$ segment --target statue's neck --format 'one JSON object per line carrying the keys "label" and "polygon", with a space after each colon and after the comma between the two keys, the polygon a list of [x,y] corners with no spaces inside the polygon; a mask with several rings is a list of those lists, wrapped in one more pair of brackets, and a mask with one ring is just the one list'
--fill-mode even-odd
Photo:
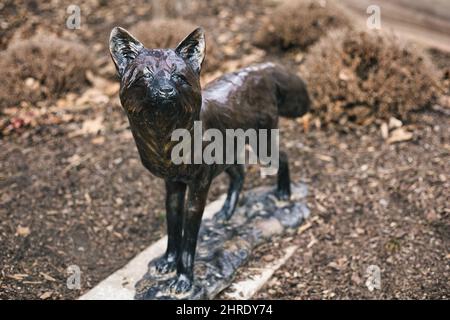
{"label": "statue's neck", "polygon": [[155,143],[155,148],[162,147],[170,143],[173,132],[177,129],[185,129],[189,131],[193,131],[194,122],[199,120],[199,113],[195,114],[183,112],[178,113],[148,112],[143,111],[132,114],[128,113],[128,116],[131,128],[134,134],[138,134],[141,139],[148,143]]}

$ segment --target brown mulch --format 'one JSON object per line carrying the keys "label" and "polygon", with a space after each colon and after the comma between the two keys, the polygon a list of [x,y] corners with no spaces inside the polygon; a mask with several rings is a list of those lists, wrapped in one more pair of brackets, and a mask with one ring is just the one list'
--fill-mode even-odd
{"label": "brown mulch", "polygon": [[[448,299],[450,295],[450,209],[449,204],[450,176],[450,137],[449,118],[438,114],[427,113],[420,116],[422,123],[413,127],[414,136],[411,141],[397,144],[389,144],[382,138],[378,127],[361,128],[356,132],[344,133],[328,130],[301,134],[295,129],[286,130],[285,135],[298,139],[288,150],[294,160],[294,176],[307,182],[311,186],[308,203],[313,214],[306,224],[309,228],[300,232],[291,242],[300,246],[287,264],[277,271],[272,279],[255,298],[270,299],[357,299],[366,298],[393,299]],[[367,279],[366,270],[372,264],[381,268],[381,290],[369,291],[364,283]]]}

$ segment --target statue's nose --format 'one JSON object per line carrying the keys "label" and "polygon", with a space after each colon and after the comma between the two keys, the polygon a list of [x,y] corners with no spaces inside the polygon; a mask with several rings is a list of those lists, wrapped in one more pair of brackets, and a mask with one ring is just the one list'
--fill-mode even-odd
{"label": "statue's nose", "polygon": [[174,95],[175,91],[175,90],[172,86],[166,85],[162,85],[158,90],[161,96],[168,97]]}

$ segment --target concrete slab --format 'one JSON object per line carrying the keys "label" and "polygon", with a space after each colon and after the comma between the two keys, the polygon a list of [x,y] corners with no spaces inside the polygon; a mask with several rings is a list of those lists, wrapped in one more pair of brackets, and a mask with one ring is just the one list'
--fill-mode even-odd
{"label": "concrete slab", "polygon": [[290,246],[284,250],[284,255],[280,258],[272,263],[267,264],[259,269],[256,274],[250,277],[249,279],[233,283],[232,285],[223,292],[224,296],[229,299],[242,300],[247,300],[253,297],[273,275],[275,271],[279,269],[293,254],[298,248],[298,246]]}

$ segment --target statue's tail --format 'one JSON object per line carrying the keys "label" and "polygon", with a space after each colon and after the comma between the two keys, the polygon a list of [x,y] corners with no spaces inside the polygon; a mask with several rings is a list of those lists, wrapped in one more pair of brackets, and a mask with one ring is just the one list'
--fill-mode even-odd
{"label": "statue's tail", "polygon": [[273,71],[273,76],[275,81],[277,93],[276,93],[278,108],[278,114],[283,117],[294,118],[304,115],[310,109],[310,98],[304,81],[294,73],[281,66],[277,66]]}

